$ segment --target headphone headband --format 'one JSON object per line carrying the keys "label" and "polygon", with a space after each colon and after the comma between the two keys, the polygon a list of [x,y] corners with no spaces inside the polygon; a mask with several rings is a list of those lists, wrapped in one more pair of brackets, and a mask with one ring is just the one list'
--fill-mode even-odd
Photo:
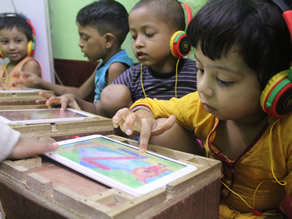
{"label": "headphone headband", "polygon": [[186,30],[187,28],[187,27],[191,21],[192,19],[192,12],[189,6],[187,6],[189,5],[185,3],[181,3],[183,8],[185,9],[186,19],[187,17],[186,24]]}
{"label": "headphone headband", "polygon": [[186,34],[186,31],[188,26],[192,19],[192,12],[189,6],[185,3],[178,1],[180,4],[184,12],[185,20],[185,31],[180,30],[175,32],[172,36],[170,40],[170,50],[173,56],[178,57],[176,58],[181,58],[187,55],[188,55],[191,50],[191,45]]}
{"label": "headphone headband", "polygon": [[[292,111],[292,67],[289,69],[278,73],[271,78],[262,92],[260,100],[261,105],[264,111],[269,114],[273,115],[280,118],[291,113]],[[283,11],[282,15],[285,21],[289,31],[291,41],[292,43],[292,11],[284,1],[285,0],[272,0],[273,3],[279,7]]]}
{"label": "headphone headband", "polygon": [[279,7],[282,11],[283,12],[282,15],[286,23],[290,33],[291,42],[292,40],[292,11],[284,1],[285,0],[272,0],[273,3]]}

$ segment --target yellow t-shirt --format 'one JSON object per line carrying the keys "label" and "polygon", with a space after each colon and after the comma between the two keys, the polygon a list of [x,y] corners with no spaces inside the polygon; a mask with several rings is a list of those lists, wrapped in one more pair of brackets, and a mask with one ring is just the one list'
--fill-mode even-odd
{"label": "yellow t-shirt", "polygon": [[[233,185],[232,190],[241,195],[247,202],[251,206],[258,210],[263,211],[278,208],[286,193],[292,198],[292,114],[280,119],[274,126],[270,134],[271,128],[277,118],[272,116],[268,116],[268,122],[266,128],[258,135],[256,140],[244,154],[235,161],[233,168]],[[179,99],[173,98],[169,101],[146,98],[135,102],[131,108],[137,105],[142,104],[149,106],[155,117],[155,118],[164,117],[175,115],[178,123],[190,130],[193,130],[196,136],[202,140],[206,151],[206,155],[211,158],[219,159],[216,154],[220,152],[213,144],[216,134],[216,128],[220,121],[211,114],[205,111],[203,104],[201,104],[198,92],[193,92]],[[235,195],[231,193],[227,198],[221,198],[220,213],[222,217],[229,217],[229,213],[233,215],[241,214],[238,212],[247,212],[251,217],[250,210],[244,202]],[[271,147],[274,172],[278,180],[286,180],[286,186],[281,186],[275,182],[271,169],[271,162],[269,144],[269,136],[271,136]],[[231,181],[231,174],[228,173],[226,182],[229,186]],[[255,195],[254,206],[253,203],[253,198],[256,187],[261,183]],[[236,211],[229,212],[227,206]],[[221,192],[226,192],[224,188]]]}

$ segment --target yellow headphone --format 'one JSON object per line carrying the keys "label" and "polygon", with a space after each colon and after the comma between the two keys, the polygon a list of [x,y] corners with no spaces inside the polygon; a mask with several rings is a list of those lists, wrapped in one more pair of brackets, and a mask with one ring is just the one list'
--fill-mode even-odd
{"label": "yellow headphone", "polygon": [[[260,98],[260,103],[264,111],[268,114],[273,115],[280,118],[291,113],[292,111],[292,65],[289,70],[286,70],[276,74],[270,79],[263,91]],[[282,15],[288,27],[290,34],[291,40],[292,42],[292,12],[283,0],[271,0],[283,11]]]}
{"label": "yellow headphone", "polygon": [[[32,56],[34,55],[35,47],[35,43],[36,35],[35,30],[31,22],[29,21],[31,20],[26,19],[27,24],[28,23],[32,30],[32,40],[29,41],[27,45],[27,54],[28,56]],[[14,13],[3,13],[5,14],[1,14],[1,16],[5,16],[10,17],[16,16],[16,14]],[[0,48],[0,58],[5,58],[5,57],[2,52]]]}
{"label": "yellow headphone", "polygon": [[[172,36],[170,40],[170,50],[173,56],[180,58],[184,56],[188,55],[191,50],[191,44],[188,39],[185,31],[179,30],[181,31],[176,31]],[[190,8],[186,3],[181,3],[180,1],[180,3],[185,11],[185,12],[187,19],[186,25],[186,29],[192,18],[192,12]]]}

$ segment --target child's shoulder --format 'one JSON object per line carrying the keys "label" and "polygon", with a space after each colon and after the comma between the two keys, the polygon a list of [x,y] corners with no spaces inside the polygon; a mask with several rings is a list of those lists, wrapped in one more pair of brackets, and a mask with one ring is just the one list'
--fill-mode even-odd
{"label": "child's shoulder", "polygon": [[23,66],[26,65],[34,66],[36,67],[40,67],[40,63],[34,58],[30,56],[28,56],[24,58],[19,64]]}

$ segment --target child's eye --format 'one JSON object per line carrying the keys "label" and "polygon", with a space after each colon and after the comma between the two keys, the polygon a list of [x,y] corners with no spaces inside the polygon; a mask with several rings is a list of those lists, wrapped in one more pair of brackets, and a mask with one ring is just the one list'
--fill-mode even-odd
{"label": "child's eye", "polygon": [[135,40],[137,39],[137,36],[135,35],[131,35],[132,39]]}
{"label": "child's eye", "polygon": [[0,40],[1,44],[7,44],[8,42],[8,40],[1,40],[1,42]]}
{"label": "child's eye", "polygon": [[222,87],[227,87],[232,86],[234,82],[230,81],[225,81],[218,78],[216,78],[218,85]]}
{"label": "child's eye", "polygon": [[20,39],[16,39],[15,42],[19,44],[20,43],[24,40]]}
{"label": "child's eye", "polygon": [[89,38],[87,37],[82,37],[81,39],[86,42],[87,42]]}
{"label": "child's eye", "polygon": [[146,33],[145,35],[149,38],[153,37],[154,35],[154,33]]}

